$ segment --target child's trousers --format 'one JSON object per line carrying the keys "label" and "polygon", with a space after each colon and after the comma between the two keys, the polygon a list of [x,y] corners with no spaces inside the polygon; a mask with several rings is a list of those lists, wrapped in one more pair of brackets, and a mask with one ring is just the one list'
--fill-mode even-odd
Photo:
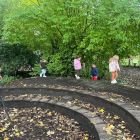
{"label": "child's trousers", "polygon": [[92,78],[90,79],[94,80],[98,80],[98,77],[96,76],[92,76]]}
{"label": "child's trousers", "polygon": [[45,76],[46,72],[46,69],[41,69],[40,77],[46,77],[46,74]]}

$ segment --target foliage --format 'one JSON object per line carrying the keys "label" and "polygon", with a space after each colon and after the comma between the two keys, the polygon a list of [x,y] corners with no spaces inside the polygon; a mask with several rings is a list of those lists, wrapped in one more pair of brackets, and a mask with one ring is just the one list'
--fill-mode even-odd
{"label": "foliage", "polygon": [[36,61],[37,61],[37,57],[31,50],[27,49],[27,47],[17,44],[9,45],[11,44],[0,44],[0,61],[1,59],[0,63],[2,71],[2,72],[4,75],[15,74],[17,71],[18,70],[22,67],[24,69],[25,66],[33,66]]}
{"label": "foliage", "polygon": [[64,68],[65,70],[65,65],[62,64],[61,58],[60,54],[57,53],[57,54],[51,56],[50,60],[51,59],[52,60],[48,63],[47,67],[49,72],[50,73],[54,75],[60,75],[58,74],[63,75],[65,71]]}
{"label": "foliage", "polygon": [[39,49],[43,51],[47,51],[47,55],[46,57],[50,56],[50,62],[48,66],[50,73],[63,75],[72,74],[73,64],[73,56],[76,54],[80,54],[82,58],[82,61],[86,63],[86,73],[90,68],[91,64],[94,63],[99,67],[101,76],[108,68],[108,59],[115,54],[119,55],[121,59],[133,55],[140,53],[140,17],[139,13],[140,11],[139,4],[139,0],[103,0],[105,1],[97,0],[50,0],[31,0],[33,1],[24,0],[16,1],[18,0],[13,0],[10,3],[11,7],[8,8],[10,12],[5,14],[4,19],[3,34],[2,39],[12,43],[19,43],[24,44],[34,50]]}
{"label": "foliage", "polygon": [[136,66],[140,67],[140,54],[139,56],[135,56],[127,58],[122,60],[121,63],[123,66],[132,66],[136,65]]}
{"label": "foliage", "polygon": [[6,10],[7,6],[6,5],[6,0],[0,0],[0,39],[2,36],[2,28],[4,25],[4,21],[3,20]]}
{"label": "foliage", "polygon": [[4,75],[2,79],[1,81],[0,79],[0,85],[7,84],[8,84],[14,80],[15,80],[15,77],[6,75]]}
{"label": "foliage", "polygon": [[30,75],[34,77],[35,76],[39,75],[40,71],[40,65],[39,64],[35,64],[32,72],[29,73]]}

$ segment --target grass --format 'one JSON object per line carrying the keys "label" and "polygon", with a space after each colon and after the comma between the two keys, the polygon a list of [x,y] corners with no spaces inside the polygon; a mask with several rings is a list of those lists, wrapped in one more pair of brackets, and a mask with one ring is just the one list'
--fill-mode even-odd
{"label": "grass", "polygon": [[139,67],[140,65],[140,54],[139,56],[135,56],[134,58],[134,56],[130,58],[130,65],[129,64],[129,58],[121,60],[121,65],[125,66],[134,66]]}

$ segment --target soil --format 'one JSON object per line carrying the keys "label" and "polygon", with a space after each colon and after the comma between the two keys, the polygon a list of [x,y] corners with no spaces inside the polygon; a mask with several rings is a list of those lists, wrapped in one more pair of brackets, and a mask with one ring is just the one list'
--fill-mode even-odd
{"label": "soil", "polygon": [[9,108],[9,115],[12,121],[12,122],[8,120],[3,109],[1,107],[0,110],[1,115],[0,118],[0,139],[9,140],[36,140],[74,140],[72,139],[81,140],[85,140],[86,137],[90,140],[90,136],[89,136],[88,132],[83,131],[78,122],[77,122],[73,119],[71,119],[57,112],[47,109],[43,109],[39,107],[33,107],[31,108]]}
{"label": "soil", "polygon": [[[26,115],[23,117],[28,116],[31,118],[27,118],[27,122],[22,124],[22,120],[19,119],[17,123],[23,125],[21,126],[19,124],[18,129],[20,126],[21,128],[29,124],[27,123],[31,121],[31,126],[27,134],[23,131],[27,139],[27,140],[31,140],[35,138],[35,136],[39,140],[53,140],[57,139],[57,136],[61,136],[63,135],[65,137],[58,137],[58,139],[65,140],[71,140],[70,138],[76,134],[78,134],[78,138],[75,140],[81,140],[85,138],[90,137],[88,133],[81,130],[80,125],[77,129],[77,124],[74,129],[68,129],[69,135],[68,133],[64,133],[64,135],[62,131],[56,131],[60,127],[58,123],[56,121],[56,124],[53,128],[53,124],[51,128],[45,129],[42,126],[41,131],[39,126],[34,126],[32,122],[32,118],[34,122],[34,120],[30,115],[30,113],[33,109],[30,111],[26,108],[27,109],[23,109],[19,110],[17,107],[19,113],[20,112],[20,110],[22,115],[23,110],[26,110]],[[104,108],[98,108],[94,107],[94,105],[76,100],[72,98],[69,101],[69,103],[74,104],[81,107],[89,110],[101,117],[106,123],[106,128],[102,128],[109,133],[111,133],[116,139],[133,140],[140,139],[136,137],[135,136],[135,135],[131,133],[127,127],[127,124],[118,116],[117,115],[106,112]],[[58,77],[59,78],[53,77],[49,77],[45,78],[32,78],[20,80],[17,80],[10,84],[8,85],[3,86],[5,87],[9,87],[16,88],[20,87],[21,88],[29,88],[27,87],[36,88],[41,88],[50,87],[50,88],[57,87],[61,87],[62,86],[66,88],[73,88],[82,90],[89,89],[89,88],[85,86],[82,82],[78,82],[72,78],[66,79],[68,78],[64,78]],[[53,112],[53,116],[55,116],[54,118],[51,116],[50,120],[53,121],[60,116],[62,115],[54,111],[48,110],[50,111],[46,110],[49,112]],[[14,131],[14,124],[10,129],[7,134],[3,133],[2,137],[9,137],[13,129]],[[41,125],[45,125],[48,126],[47,122],[50,122],[43,119],[35,120],[35,123],[36,122],[41,121]],[[49,97],[48,95],[48,98],[55,98],[55,101],[56,100],[63,101],[65,100],[61,97],[56,98],[57,97]],[[71,119],[65,118],[64,124],[61,125],[63,126],[68,120],[72,124],[74,124]],[[131,100],[121,97],[116,98],[119,100],[121,99],[126,101],[131,102]],[[115,98],[109,93],[104,93],[106,94],[110,94],[110,98],[113,100],[118,96],[114,94]],[[16,136],[16,134],[13,136],[17,138],[13,140],[22,140],[22,137],[21,138]],[[43,138],[39,136],[43,135],[47,135],[47,132],[51,135]],[[29,136],[30,132],[30,129],[34,129],[35,127],[35,129],[31,135],[32,136]],[[22,135],[22,129],[18,132],[19,134],[17,135],[23,136]],[[139,108],[139,104],[131,103],[133,104]],[[45,111],[41,109],[42,114],[42,116]],[[54,133],[54,128],[56,128],[55,132]],[[11,112],[13,112],[13,109],[11,109]],[[21,118],[19,114],[18,118]],[[36,131],[36,129],[39,130],[39,131]],[[38,114],[36,113],[36,115],[40,115]],[[66,126],[67,127],[69,128],[70,127]],[[63,118],[65,117],[64,115]]]}
{"label": "soil", "polygon": [[[98,107],[98,108],[93,105],[93,104],[83,101],[82,102],[82,98],[78,98],[67,96],[61,97],[63,96],[56,96],[58,97],[43,95],[42,97],[45,99],[63,102],[66,104],[69,104],[77,106],[81,108],[82,108],[86,109],[90,111],[95,115],[99,116],[106,123],[106,127],[102,128],[107,133],[111,135],[116,139],[134,140],[138,140],[139,138],[140,137],[136,137],[129,129],[126,122],[118,116],[114,114],[112,114],[108,112],[103,108]],[[15,96],[15,97],[13,95],[9,96],[5,96],[4,99],[9,100],[15,98],[20,98],[20,96],[24,96],[24,97],[28,98],[28,94],[24,94],[24,95]],[[36,95],[37,94],[31,94],[30,97],[40,98],[41,95],[40,94]],[[80,140],[85,136],[83,135],[87,132],[79,132],[79,134],[81,134]],[[27,113],[25,116],[29,116]],[[33,120],[33,118],[30,118],[30,120]],[[71,133],[70,129],[69,132]],[[42,120],[41,120],[42,122],[44,121]],[[62,135],[64,135],[63,132]],[[78,138],[76,139],[78,140]],[[90,140],[89,138],[88,140]],[[32,110],[31,111],[32,113]],[[28,118],[27,119],[28,121]],[[89,134],[88,135],[89,137]]]}

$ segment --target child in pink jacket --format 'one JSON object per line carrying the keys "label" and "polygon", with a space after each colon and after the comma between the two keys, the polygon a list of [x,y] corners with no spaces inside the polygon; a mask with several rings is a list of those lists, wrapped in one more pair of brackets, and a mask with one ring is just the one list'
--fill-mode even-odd
{"label": "child in pink jacket", "polygon": [[76,79],[80,79],[80,70],[82,69],[81,62],[81,57],[78,57],[74,59],[74,63],[75,75]]}

